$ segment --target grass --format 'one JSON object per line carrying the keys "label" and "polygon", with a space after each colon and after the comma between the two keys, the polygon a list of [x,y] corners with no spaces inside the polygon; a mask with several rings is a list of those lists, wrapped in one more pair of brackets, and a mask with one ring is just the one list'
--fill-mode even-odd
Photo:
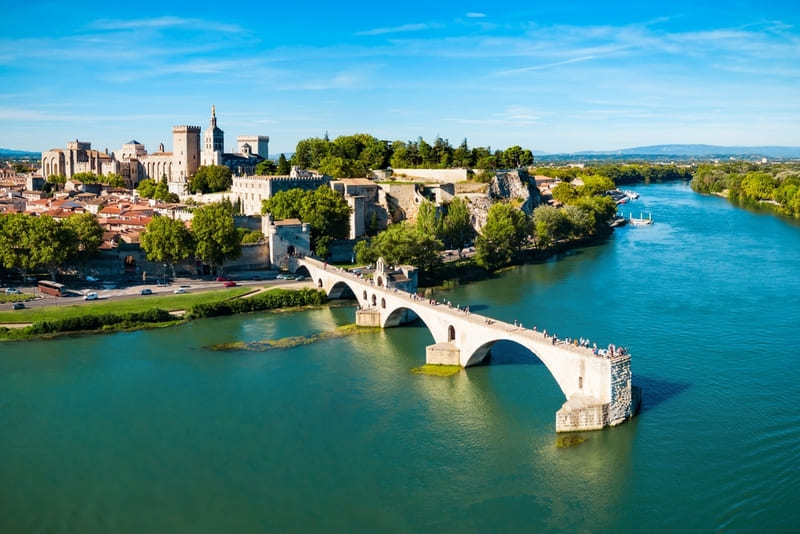
{"label": "grass", "polygon": [[579,445],[588,439],[580,435],[572,434],[566,434],[557,436],[556,441],[556,448],[566,448],[573,447]]}
{"label": "grass", "polygon": [[445,377],[454,375],[460,372],[462,368],[458,365],[441,365],[425,364],[425,365],[411,369],[411,374],[420,374]]}
{"label": "grass", "polygon": [[[87,315],[97,315],[109,313],[121,314],[132,312],[142,312],[155,308],[159,308],[171,311],[185,309],[197,304],[214,302],[230,298],[235,298],[253,290],[246,287],[197,292],[188,292],[184,294],[176,295],[171,293],[162,295],[158,294],[133,298],[117,299],[103,299],[83,304],[68,304],[79,297],[71,297],[59,299],[58,305],[43,307],[41,301],[28,302],[25,310],[6,310],[0,311],[0,324],[23,323],[31,323],[39,321],[50,321]],[[54,297],[47,297],[47,304],[53,303]]]}

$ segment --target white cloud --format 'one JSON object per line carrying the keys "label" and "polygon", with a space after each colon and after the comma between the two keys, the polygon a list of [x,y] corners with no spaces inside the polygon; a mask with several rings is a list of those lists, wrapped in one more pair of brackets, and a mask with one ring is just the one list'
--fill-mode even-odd
{"label": "white cloud", "polygon": [[440,26],[436,24],[422,23],[417,23],[415,24],[405,24],[400,26],[379,28],[358,32],[354,35],[363,36],[368,36],[388,34],[397,33],[401,33],[423,31],[431,29],[439,28]]}
{"label": "white cloud", "polygon": [[477,12],[468,12],[464,15],[469,18],[485,18],[487,15],[485,13]]}

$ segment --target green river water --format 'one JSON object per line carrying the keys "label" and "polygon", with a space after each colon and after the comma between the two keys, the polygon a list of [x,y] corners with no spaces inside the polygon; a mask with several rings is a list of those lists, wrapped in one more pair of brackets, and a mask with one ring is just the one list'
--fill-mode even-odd
{"label": "green river water", "polygon": [[354,321],[354,307],[203,320],[170,329],[0,344],[0,532],[557,532],[795,532],[800,521],[800,383],[796,375],[800,350],[800,227],[795,223],[733,207],[726,200],[696,195],[684,184],[638,186],[642,198],[620,209],[625,214],[652,213],[656,223],[650,227],[618,229],[610,241],[438,295],[479,313],[568,336],[627,346],[632,355],[634,382],[643,388],[643,410],[633,421],[609,430],[582,434],[586,441],[569,449],[556,447],[555,412],[565,400],[551,376],[532,354],[511,343],[496,344],[490,363],[445,378],[410,374],[409,370],[424,363],[426,347],[433,339],[421,324],[265,352],[215,352],[206,347],[217,342],[272,339],[323,332]]}

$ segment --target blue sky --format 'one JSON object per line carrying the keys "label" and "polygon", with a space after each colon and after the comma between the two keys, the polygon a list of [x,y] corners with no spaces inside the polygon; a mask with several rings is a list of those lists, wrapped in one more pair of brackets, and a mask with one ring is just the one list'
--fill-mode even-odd
{"label": "blue sky", "polygon": [[366,132],[384,139],[447,138],[455,147],[466,137],[470,145],[503,149],[513,144],[547,152],[612,149],[663,143],[702,143],[722,145],[800,145],[800,8],[796,2],[745,1],[707,2],[448,2],[248,2],[231,4],[172,1],[120,3],[32,1],[5,5],[0,47],[0,147],[38,151],[64,146],[68,140],[91,141],[94,148],[116,150],[133,137],[154,152],[161,141],[170,150],[173,124],[208,125],[211,105],[216,105],[219,126],[226,132],[225,150],[233,149],[236,135],[270,135],[270,153],[291,152],[299,139]]}

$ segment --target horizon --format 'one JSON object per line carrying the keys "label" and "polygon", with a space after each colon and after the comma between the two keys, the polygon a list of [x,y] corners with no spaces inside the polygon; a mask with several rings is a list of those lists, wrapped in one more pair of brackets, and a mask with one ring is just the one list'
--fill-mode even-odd
{"label": "horizon", "polygon": [[123,8],[81,1],[43,6],[17,4],[7,10],[9,20],[36,21],[36,25],[10,24],[0,42],[0,64],[5,84],[0,94],[0,147],[36,152],[65,147],[69,140],[91,141],[93,149],[114,151],[133,138],[153,153],[161,142],[171,151],[171,126],[188,123],[207,129],[212,105],[216,105],[218,124],[225,132],[225,150],[230,152],[238,135],[269,135],[270,154],[291,153],[300,139],[366,133],[385,140],[446,139],[455,147],[466,137],[469,145],[504,149],[513,145],[550,154],[616,150],[652,145],[795,146],[800,138],[800,71],[791,59],[800,56],[799,9],[752,2],[697,4],[681,1],[666,6],[619,3],[613,6],[585,3],[535,8],[520,2],[480,10],[457,3],[405,3],[402,9],[308,4],[301,18],[291,5],[250,6],[244,25],[241,12],[216,12],[213,8],[180,1],[170,3],[168,12],[158,3],[141,3],[134,18]]}

